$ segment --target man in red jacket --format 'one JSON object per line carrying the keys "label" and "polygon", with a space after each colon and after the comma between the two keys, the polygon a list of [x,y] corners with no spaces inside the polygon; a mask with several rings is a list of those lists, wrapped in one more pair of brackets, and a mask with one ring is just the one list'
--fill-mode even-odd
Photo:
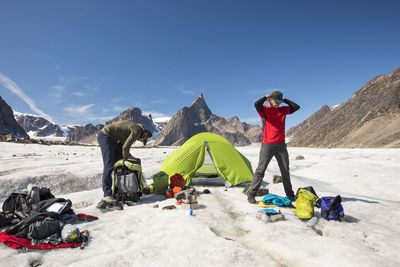
{"label": "man in red jacket", "polygon": [[[275,91],[271,94],[263,97],[255,102],[255,107],[262,120],[262,136],[261,134],[262,143],[260,151],[258,166],[254,174],[249,190],[247,191],[248,197],[248,201],[253,204],[256,203],[255,197],[257,192],[261,185],[267,167],[273,156],[275,157],[278,163],[282,177],[286,197],[294,201],[294,194],[290,180],[289,167],[289,159],[285,139],[285,123],[286,115],[291,114],[298,110],[300,106],[290,100],[283,98],[282,92]],[[282,102],[286,103],[288,106],[279,107]],[[265,100],[269,100],[269,106],[264,105]]]}

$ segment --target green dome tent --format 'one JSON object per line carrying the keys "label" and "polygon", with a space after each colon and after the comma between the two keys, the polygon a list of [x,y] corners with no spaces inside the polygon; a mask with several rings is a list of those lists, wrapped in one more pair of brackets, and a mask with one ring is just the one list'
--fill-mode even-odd
{"label": "green dome tent", "polygon": [[[162,172],[166,173],[169,177],[177,173],[181,174],[185,179],[187,184],[190,184],[190,179],[196,176],[221,177],[228,182],[232,186],[245,182],[251,181],[253,176],[253,172],[251,164],[248,159],[232,146],[229,142],[219,135],[207,132],[203,132],[195,135],[188,140],[180,147],[168,156],[163,162],[161,169]],[[208,163],[204,161],[208,157],[212,160]]]}

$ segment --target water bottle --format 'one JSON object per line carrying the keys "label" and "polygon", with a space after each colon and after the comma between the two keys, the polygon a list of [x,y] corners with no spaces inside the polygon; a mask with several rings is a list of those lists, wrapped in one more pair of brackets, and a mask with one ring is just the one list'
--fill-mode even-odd
{"label": "water bottle", "polygon": [[316,216],[312,217],[306,224],[308,225],[306,226],[313,227],[317,224],[319,220],[318,217],[314,217]]}
{"label": "water bottle", "polygon": [[79,239],[80,235],[80,233],[79,229],[75,226],[71,224],[68,224],[64,225],[61,232],[61,236],[64,242],[71,243]]}

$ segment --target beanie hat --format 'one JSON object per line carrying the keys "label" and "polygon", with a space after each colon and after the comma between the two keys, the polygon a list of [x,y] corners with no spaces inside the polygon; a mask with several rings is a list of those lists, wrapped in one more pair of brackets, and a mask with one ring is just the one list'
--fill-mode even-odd
{"label": "beanie hat", "polygon": [[275,91],[271,94],[271,98],[274,99],[275,102],[278,103],[282,103],[283,101],[283,94],[279,91]]}

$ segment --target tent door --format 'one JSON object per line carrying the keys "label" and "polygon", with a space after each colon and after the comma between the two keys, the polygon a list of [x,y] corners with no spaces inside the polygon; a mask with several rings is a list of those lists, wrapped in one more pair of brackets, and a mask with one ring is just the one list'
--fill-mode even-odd
{"label": "tent door", "polygon": [[191,183],[194,184],[220,185],[226,185],[226,182],[224,178],[219,174],[214,162],[210,149],[207,142],[204,142],[206,146],[207,150],[207,153],[205,153],[205,157],[203,165],[197,170],[196,171],[193,177],[191,177]]}

